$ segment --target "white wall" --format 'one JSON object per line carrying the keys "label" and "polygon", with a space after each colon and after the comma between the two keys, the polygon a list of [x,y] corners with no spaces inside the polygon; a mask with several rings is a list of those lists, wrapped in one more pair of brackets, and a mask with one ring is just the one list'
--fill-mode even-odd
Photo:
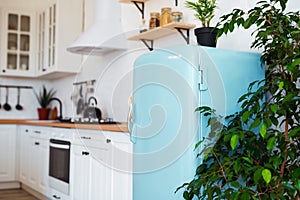
{"label": "white wall", "polygon": [[[81,72],[77,75],[45,83],[50,87],[58,88],[57,96],[62,99],[64,106],[63,112],[65,116],[76,116],[76,109],[70,98],[76,87],[73,87],[72,83],[75,82],[96,79],[96,86],[95,94],[88,94],[97,96],[99,106],[103,112],[104,117],[111,117],[119,121],[126,121],[128,106],[128,99],[131,94],[132,72],[133,61],[140,55],[149,51],[142,43],[129,41],[129,50],[125,52],[116,52],[103,56],[87,56],[83,57]],[[252,39],[250,35],[251,31],[238,30],[228,36],[220,38],[217,47],[222,48],[249,51],[258,51],[249,49]],[[184,14],[184,21],[188,23],[195,23],[198,27],[200,24],[194,17],[192,12],[184,7],[184,1],[180,0],[177,8],[174,4],[175,0],[153,0],[146,2],[145,15],[148,24],[150,12],[155,11],[160,11],[160,7],[172,7],[173,10],[181,10]],[[132,4],[121,4],[122,12],[123,30],[129,35],[136,31],[141,22],[141,15],[137,8]],[[239,8],[246,9],[250,6],[253,6],[255,1],[243,0],[218,0],[218,8],[215,19],[212,21],[213,26],[218,20],[219,16],[229,12],[234,8]],[[29,108],[21,114],[15,111],[9,113],[0,110],[0,118],[6,118],[21,117],[25,118],[32,117],[37,117],[36,112],[37,102],[31,94],[26,94],[24,104]],[[155,41],[154,47],[158,48],[176,44],[185,44],[184,39],[176,33],[175,35]],[[93,0],[86,0],[86,14],[85,29],[91,25],[93,17]],[[300,7],[299,0],[290,0],[288,8],[294,10],[299,10]],[[18,80],[1,78],[0,83],[23,83],[22,80]],[[32,85],[37,83],[40,87],[43,81],[28,80],[24,82]],[[191,38],[194,44],[195,39],[191,30]],[[7,3],[12,2],[7,0],[1,0]]]}

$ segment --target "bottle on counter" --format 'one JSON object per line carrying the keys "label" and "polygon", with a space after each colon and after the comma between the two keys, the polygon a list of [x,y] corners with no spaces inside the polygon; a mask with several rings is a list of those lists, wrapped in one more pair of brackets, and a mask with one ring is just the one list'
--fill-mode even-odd
{"label": "bottle on counter", "polygon": [[151,12],[150,14],[149,29],[153,29],[159,27],[160,25],[160,13],[158,12]]}
{"label": "bottle on counter", "polygon": [[174,22],[182,22],[183,20],[183,13],[181,12],[175,11],[177,12],[172,12],[171,15],[171,21]]}
{"label": "bottle on counter", "polygon": [[149,29],[148,28],[146,24],[146,20],[144,19],[142,19],[142,23],[139,27],[139,31],[140,33],[145,32]]}
{"label": "bottle on counter", "polygon": [[161,26],[163,26],[169,23],[171,23],[171,8],[169,7],[163,7],[161,10],[160,25]]}

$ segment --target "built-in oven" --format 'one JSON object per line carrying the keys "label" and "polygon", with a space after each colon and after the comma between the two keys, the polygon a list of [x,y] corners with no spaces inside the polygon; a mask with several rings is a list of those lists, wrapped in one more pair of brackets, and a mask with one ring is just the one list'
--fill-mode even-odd
{"label": "built-in oven", "polygon": [[70,151],[71,143],[68,141],[61,140],[55,139],[50,139],[50,145],[49,166],[49,185],[50,187],[55,189],[66,194],[69,194],[69,190],[70,170]]}

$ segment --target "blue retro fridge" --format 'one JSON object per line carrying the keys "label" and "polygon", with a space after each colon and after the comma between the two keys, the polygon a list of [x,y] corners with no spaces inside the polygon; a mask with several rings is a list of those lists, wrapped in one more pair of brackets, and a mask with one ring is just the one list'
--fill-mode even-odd
{"label": "blue retro fridge", "polygon": [[194,109],[200,106],[210,106],[218,111],[217,113],[224,116],[239,110],[238,99],[246,91],[250,82],[264,79],[264,69],[260,60],[260,54],[189,45],[180,45],[164,49],[155,50],[142,55],[134,62],[133,83],[133,94],[132,109],[129,121],[130,134],[133,145],[133,200],[172,200],[183,199],[181,191],[175,193],[176,189],[184,183],[193,179],[196,167],[202,160],[195,158],[198,151],[194,150],[195,144],[208,133],[207,121]]}

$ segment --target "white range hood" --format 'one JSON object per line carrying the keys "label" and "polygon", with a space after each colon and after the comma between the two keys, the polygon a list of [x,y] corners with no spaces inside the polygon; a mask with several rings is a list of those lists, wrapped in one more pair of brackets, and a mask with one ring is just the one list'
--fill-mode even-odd
{"label": "white range hood", "polygon": [[94,13],[94,23],[72,44],[67,48],[67,51],[74,53],[86,55],[101,55],[112,51],[119,50],[127,50],[127,42],[124,34],[122,30],[121,17],[121,8],[119,3],[115,0],[94,0],[94,4],[95,8]]}

